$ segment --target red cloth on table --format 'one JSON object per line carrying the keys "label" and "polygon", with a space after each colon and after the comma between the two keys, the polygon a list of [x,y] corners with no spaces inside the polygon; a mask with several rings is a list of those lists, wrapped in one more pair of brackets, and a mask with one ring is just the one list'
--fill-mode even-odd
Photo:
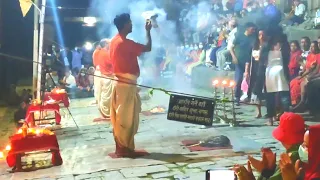
{"label": "red cloth on table", "polygon": [[63,103],[65,107],[69,107],[70,103],[70,101],[67,93],[60,93],[46,92],[44,96],[44,101],[54,100],[58,102],[62,102]]}
{"label": "red cloth on table", "polygon": [[8,153],[6,160],[9,167],[12,167],[16,165],[16,156],[23,153],[35,151],[51,150],[52,152],[52,161],[53,165],[61,165],[63,161],[62,160],[59,150],[59,146],[56,135],[54,133],[53,135],[41,134],[37,136],[29,136],[23,137],[22,134],[15,134],[14,136],[10,137],[11,149]]}
{"label": "red cloth on table", "polygon": [[[299,99],[301,96],[301,82],[304,81],[305,76],[303,79],[299,79],[298,77],[294,79],[290,82],[290,91],[292,104],[294,105],[298,103]],[[320,55],[318,54],[309,54],[307,57],[305,68],[307,72],[314,64],[319,63],[320,63]]]}
{"label": "red cloth on table", "polygon": [[37,105],[32,105],[34,104],[30,105],[27,111],[25,121],[28,123],[34,121],[34,118],[33,113],[39,111],[37,112],[44,111],[55,111],[55,118],[56,124],[60,124],[61,121],[60,108],[58,104],[53,104]]}

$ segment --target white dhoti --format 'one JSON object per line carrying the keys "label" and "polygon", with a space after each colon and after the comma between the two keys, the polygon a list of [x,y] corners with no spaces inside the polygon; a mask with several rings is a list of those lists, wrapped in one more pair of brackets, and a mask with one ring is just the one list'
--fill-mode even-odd
{"label": "white dhoti", "polygon": [[[113,127],[113,130],[116,142],[122,147],[127,148],[131,150],[135,149],[134,139],[134,135],[137,133],[139,125],[139,114],[141,111],[141,102],[140,97],[138,93],[138,89],[136,85],[132,85],[121,82],[115,81],[112,94],[111,107],[111,119]],[[129,82],[132,83],[136,83],[138,77],[130,74],[121,74],[121,76],[117,74],[117,78],[121,81]]]}
{"label": "white dhoti", "polygon": [[113,79],[115,77],[112,75],[108,75],[110,76],[105,75],[101,75],[102,77],[106,77],[105,78],[101,78],[100,83],[100,87],[101,87],[100,91],[100,95],[98,103],[99,109],[101,113],[105,118],[110,116],[111,98],[112,100],[113,84],[114,84],[113,80],[107,78],[111,78]]}
{"label": "white dhoti", "polygon": [[101,77],[100,79],[101,74],[100,70],[98,68],[95,70],[94,77],[94,96],[96,100],[97,103],[99,104],[101,89]]}

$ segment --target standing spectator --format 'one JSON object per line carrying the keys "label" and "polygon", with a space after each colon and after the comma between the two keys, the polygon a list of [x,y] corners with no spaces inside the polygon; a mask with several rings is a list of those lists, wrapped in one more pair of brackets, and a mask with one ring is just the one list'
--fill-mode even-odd
{"label": "standing spectator", "polygon": [[238,106],[240,105],[241,89],[241,85],[243,78],[243,77],[248,78],[250,59],[251,61],[251,55],[252,51],[255,41],[254,33],[256,28],[255,24],[248,22],[245,27],[246,29],[244,33],[238,33],[233,43],[233,47],[231,48],[230,52],[232,56],[233,62],[235,65],[235,73],[236,89],[235,88],[236,105]]}
{"label": "standing spectator", "polygon": [[93,65],[93,61],[92,56],[93,52],[92,49],[84,48],[83,51],[83,56],[82,61],[85,68],[88,68],[92,66]]}
{"label": "standing spectator", "polygon": [[82,63],[83,53],[81,48],[79,47],[81,46],[76,46],[74,50],[72,50],[72,69],[73,67],[72,71],[74,72],[77,70],[75,69],[80,70],[82,67]]}
{"label": "standing spectator", "polygon": [[64,64],[65,69],[71,69],[71,63],[68,56],[68,51],[65,49],[60,52],[61,59]]}
{"label": "standing spectator", "polygon": [[284,40],[279,37],[277,37],[271,40],[270,47],[270,51],[268,52],[266,74],[266,81],[267,103],[267,113],[269,117],[269,121],[267,124],[272,126],[273,122],[276,117],[276,94],[279,94],[282,106],[285,112],[288,112],[290,107],[289,83],[285,73],[285,69],[287,60],[285,59],[290,57],[286,57],[282,50],[284,49],[285,44]]}
{"label": "standing spectator", "polygon": [[55,71],[57,71],[58,79],[59,81],[63,79],[65,67],[64,58],[64,56],[63,56],[61,51],[60,50],[56,50],[55,60],[52,68]]}
{"label": "standing spectator", "polygon": [[261,103],[262,96],[262,92],[264,88],[265,76],[265,67],[261,64],[264,64],[260,61],[260,57],[261,49],[267,44],[266,40],[267,40],[266,36],[265,31],[261,30],[259,32],[258,40],[255,44],[252,54],[251,69],[250,73],[249,94],[248,93],[249,97],[250,100],[250,95],[252,92],[251,99],[251,103],[256,104],[257,104],[257,108],[258,112],[256,116],[256,118],[260,118],[262,117],[261,112],[261,107],[262,101]]}

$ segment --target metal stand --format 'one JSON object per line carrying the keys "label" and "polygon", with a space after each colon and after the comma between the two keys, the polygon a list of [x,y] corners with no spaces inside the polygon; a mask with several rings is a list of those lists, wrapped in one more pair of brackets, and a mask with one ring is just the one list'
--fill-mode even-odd
{"label": "metal stand", "polygon": [[[219,98],[218,91],[218,83],[214,83],[214,91],[213,93],[214,99],[218,99],[216,102],[216,107],[214,111],[215,117],[217,120],[218,121],[223,124],[228,124],[232,127],[238,126],[237,125],[236,119],[235,104],[234,89],[233,84],[229,86],[227,86],[227,83],[223,83],[221,89],[222,87],[222,98],[223,99]],[[226,113],[230,113],[232,114],[232,118],[228,118],[228,114]],[[229,97],[229,92],[227,92],[227,88],[230,88],[231,92]],[[231,100],[228,99],[232,98],[231,99]]]}
{"label": "metal stand", "polygon": [[[45,89],[46,75],[48,74],[50,79],[51,79],[54,85],[54,87],[57,87],[57,85],[54,80],[52,76],[51,75],[51,71],[48,66],[44,65],[41,67],[43,68],[42,72],[41,85],[41,98],[42,106],[40,108],[40,118],[41,116],[41,108],[44,104],[44,98],[46,87]],[[69,114],[74,122],[77,128],[78,130],[79,128],[79,127],[76,122],[69,108],[67,107],[66,107],[69,113]]]}
{"label": "metal stand", "polygon": [[232,104],[232,118],[233,116],[232,123],[230,125],[234,127],[235,126],[237,125],[236,119],[235,104],[234,89],[235,88],[231,88],[231,96],[232,100],[231,98]]}

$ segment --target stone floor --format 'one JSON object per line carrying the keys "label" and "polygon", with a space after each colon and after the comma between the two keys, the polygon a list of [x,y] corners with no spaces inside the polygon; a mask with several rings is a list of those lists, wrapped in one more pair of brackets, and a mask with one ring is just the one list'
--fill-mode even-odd
{"label": "stone floor", "polygon": [[[271,133],[274,127],[263,126],[265,119],[254,119],[255,110],[253,106],[242,106],[236,111],[240,113],[237,118],[242,121],[239,127],[230,127],[225,124],[216,123],[210,128],[206,128],[202,126],[171,121],[167,120],[166,115],[145,116],[141,114],[139,132],[135,137],[137,149],[144,149],[151,155],[136,159],[113,159],[107,155],[114,151],[114,144],[110,122],[102,122],[96,123],[92,120],[99,116],[97,108],[89,105],[94,100],[92,99],[82,99],[72,100],[70,109],[74,118],[79,126],[78,130],[70,116],[64,115],[61,129],[56,130],[62,155],[64,161],[63,165],[30,172],[12,173],[8,173],[8,168],[4,160],[0,160],[0,180],[17,180],[30,179],[53,180],[119,180],[123,179],[138,180],[156,179],[161,180],[181,179],[200,180],[205,180],[205,170],[216,168],[227,168],[231,167],[235,164],[245,164],[247,161],[247,155],[252,154],[259,158],[259,149],[262,147],[271,147],[279,156],[283,149],[281,144],[275,141],[272,137]],[[192,139],[203,139],[216,135],[225,135],[229,137],[233,146],[233,149],[196,152],[191,152],[181,144],[181,140]],[[157,105],[167,106],[169,101],[169,96],[161,92],[156,92],[150,100],[144,101],[142,106],[143,110],[147,110]],[[198,91],[199,94],[209,96],[209,92],[204,92]],[[68,112],[64,108],[63,112]]]}

